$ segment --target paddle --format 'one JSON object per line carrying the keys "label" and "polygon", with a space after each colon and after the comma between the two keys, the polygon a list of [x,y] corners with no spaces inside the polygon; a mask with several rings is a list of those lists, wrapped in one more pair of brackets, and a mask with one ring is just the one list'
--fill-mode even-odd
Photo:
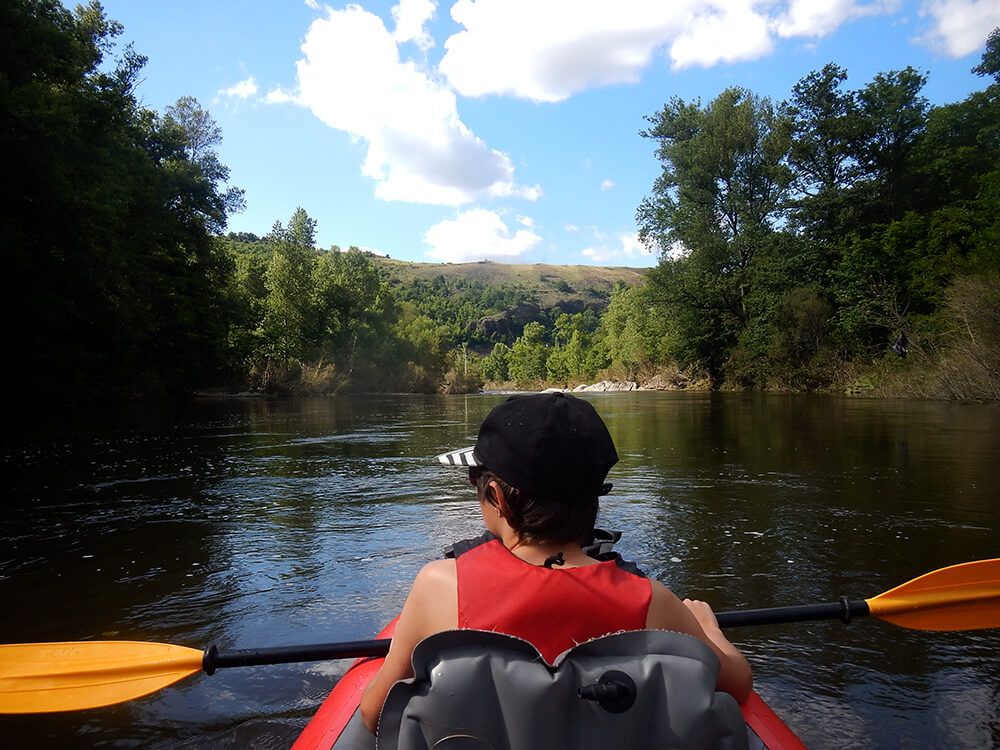
{"label": "paddle", "polygon": [[[220,652],[213,646],[203,652],[187,647],[158,643],[107,641],[0,645],[0,713],[33,713],[76,710],[114,704],[149,694],[200,671],[210,674],[220,668],[351,658],[385,656],[390,640],[371,640],[340,643]],[[721,627],[786,623],[812,620],[841,619],[847,623],[854,617],[869,615],[909,629],[955,631],[1000,627],[1000,558],[965,563],[930,572],[870,599],[850,601],[846,597],[831,603],[717,613]]]}

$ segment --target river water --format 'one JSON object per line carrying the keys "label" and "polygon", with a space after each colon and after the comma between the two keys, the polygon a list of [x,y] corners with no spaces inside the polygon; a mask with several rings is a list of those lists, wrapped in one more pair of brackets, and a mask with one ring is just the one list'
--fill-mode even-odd
{"label": "river water", "polygon": [[[0,534],[0,642],[120,639],[243,648],[369,638],[398,611],[413,575],[446,544],[479,534],[478,507],[462,472],[432,464],[434,454],[473,443],[479,422],[502,395],[390,396],[276,401],[216,400],[164,406],[137,405],[36,417],[9,425],[1,456],[7,488]],[[1000,555],[1000,406],[764,394],[621,393],[590,398],[609,425],[622,459],[612,471],[613,494],[603,500],[600,525],[625,532],[619,551],[683,596],[708,599],[718,610],[867,598],[939,566]],[[754,666],[757,690],[812,748],[1000,748],[1000,630],[952,633],[915,632],[870,619],[747,628],[729,631]],[[0,717],[3,747],[287,748],[346,664],[330,663],[225,670],[192,678],[126,705],[62,714]]]}

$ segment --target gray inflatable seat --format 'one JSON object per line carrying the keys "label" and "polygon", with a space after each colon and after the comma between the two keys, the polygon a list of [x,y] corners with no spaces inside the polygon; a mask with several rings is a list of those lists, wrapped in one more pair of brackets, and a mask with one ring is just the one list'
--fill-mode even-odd
{"label": "gray inflatable seat", "polygon": [[380,719],[376,746],[381,750],[611,750],[623,749],[692,750],[742,750],[748,746],[746,725],[735,699],[715,690],[720,663],[708,646],[691,636],[665,631],[632,631],[605,636],[573,647],[557,657],[555,665],[548,665],[532,644],[512,636],[473,630],[455,630],[436,634],[419,643],[413,653],[414,678],[397,682],[389,692]]}

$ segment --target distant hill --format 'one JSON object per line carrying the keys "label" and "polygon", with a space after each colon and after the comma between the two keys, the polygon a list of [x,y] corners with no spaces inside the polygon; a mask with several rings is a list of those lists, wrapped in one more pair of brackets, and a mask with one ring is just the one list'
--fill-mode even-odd
{"label": "distant hill", "polygon": [[449,280],[477,281],[490,286],[519,286],[536,296],[538,306],[544,309],[562,305],[571,300],[581,300],[589,306],[604,308],[614,286],[620,282],[632,287],[645,283],[647,268],[604,267],[580,265],[512,264],[484,261],[469,263],[421,263],[374,256],[373,260],[384,268],[395,285],[404,286],[418,279],[430,281],[439,276]]}

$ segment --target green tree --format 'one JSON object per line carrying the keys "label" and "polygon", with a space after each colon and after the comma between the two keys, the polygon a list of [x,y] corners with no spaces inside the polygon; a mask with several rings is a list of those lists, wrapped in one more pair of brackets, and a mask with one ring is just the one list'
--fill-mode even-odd
{"label": "green tree", "polygon": [[317,226],[317,221],[311,218],[305,210],[301,207],[297,207],[284,231],[285,238],[290,242],[301,247],[313,248],[315,245],[315,237]]}
{"label": "green tree", "polygon": [[842,89],[847,77],[847,71],[831,63],[803,78],[793,88],[791,100],[783,106],[791,127],[789,162],[794,177],[792,185],[794,193],[789,216],[792,226],[807,238],[820,244],[826,255],[827,268],[835,261],[838,242],[845,232],[844,223],[852,209],[849,190],[860,177],[854,146],[861,135],[856,94]]}
{"label": "green tree", "polygon": [[296,361],[300,362],[318,356],[318,342],[315,332],[317,322],[314,289],[316,282],[314,275],[318,259],[312,246],[300,243],[300,238],[285,230],[280,222],[276,222],[268,238],[274,247],[263,279],[266,292],[263,303],[264,312],[261,324],[261,354],[265,360],[283,367]]}
{"label": "green tree", "polygon": [[651,286],[630,288],[622,285],[614,289],[609,305],[602,318],[598,333],[610,367],[617,369],[629,380],[637,380],[642,369],[651,369],[670,360],[672,339],[667,310],[658,308],[654,295],[655,291]]}
{"label": "green tree", "polygon": [[554,343],[546,363],[548,380],[565,382],[593,377],[598,368],[594,366],[594,359],[590,354],[601,319],[591,307],[581,312],[572,314],[562,313],[556,317],[552,336]]}
{"label": "green tree", "polygon": [[990,34],[987,39],[982,57],[979,65],[978,65],[971,70],[979,76],[988,76],[992,77],[996,83],[1000,83],[1000,27],[996,27]]}
{"label": "green tree", "polygon": [[447,331],[444,327],[418,311],[414,305],[404,302],[400,309],[400,315],[395,328],[395,335],[401,345],[397,347],[390,365],[399,371],[403,387],[411,390],[432,392],[436,390],[448,366]]}
{"label": "green tree", "polygon": [[868,210],[867,222],[898,218],[909,206],[907,199],[912,164],[911,155],[925,127],[929,104],[920,92],[928,79],[909,66],[904,70],[877,74],[871,82],[857,93],[860,133],[856,151],[856,156],[861,174],[868,178],[873,191],[865,194],[866,201],[873,210],[883,206],[881,215]]}
{"label": "green tree", "polygon": [[499,382],[505,382],[510,380],[509,365],[511,348],[501,341],[494,345],[489,355],[484,358],[481,363],[481,371],[484,377],[488,380]]}
{"label": "green tree", "polygon": [[686,363],[703,367],[719,382],[729,349],[753,313],[747,303],[752,293],[754,259],[761,246],[768,242],[782,216],[792,177],[785,160],[789,149],[789,126],[769,101],[740,88],[723,91],[707,108],[674,98],[658,113],[648,118],[652,127],[641,134],[658,141],[657,155],[663,168],[650,194],[636,212],[642,241],[661,250],[660,269],[649,277],[656,299],[677,319],[678,353]]}
{"label": "green tree", "polygon": [[0,151],[8,177],[0,183],[0,226],[8,251],[8,271],[19,286],[22,301],[12,347],[22,365],[15,373],[18,388],[52,394],[101,394],[162,389],[182,390],[219,376],[224,357],[229,312],[225,292],[231,267],[221,245],[211,236],[236,206],[225,200],[224,172],[202,173],[193,160],[192,133],[138,104],[134,93],[145,59],[127,46],[109,63],[122,25],[107,19],[96,1],[70,12],[54,0],[11,0],[0,7]]}
{"label": "green tree", "polygon": [[389,341],[389,330],[395,321],[397,313],[396,302],[383,275],[367,255],[354,246],[345,251],[326,253],[333,261],[342,284],[336,299],[330,300],[340,325],[341,335],[336,344],[339,359],[349,373],[353,367],[355,357],[360,354],[373,361],[384,352],[383,346]]}
{"label": "green tree", "polygon": [[515,342],[511,349],[509,356],[508,369],[510,378],[516,382],[525,383],[545,379],[547,374],[546,363],[549,353],[549,349],[545,342],[545,328],[541,323],[531,322],[525,325],[523,333]]}

